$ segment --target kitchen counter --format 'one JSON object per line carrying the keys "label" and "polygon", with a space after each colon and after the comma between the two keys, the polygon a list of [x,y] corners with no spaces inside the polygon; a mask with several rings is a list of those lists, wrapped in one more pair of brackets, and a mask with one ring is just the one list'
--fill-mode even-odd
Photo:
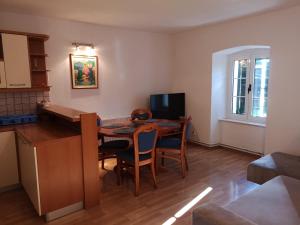
{"label": "kitchen counter", "polygon": [[81,142],[81,137],[80,133],[72,128],[61,123],[49,122],[43,122],[15,126],[15,131],[17,135],[17,141],[19,161],[19,165],[22,185],[24,188],[38,214],[46,216],[46,220],[51,220],[57,218],[56,210],[64,211],[63,215],[69,211],[67,209],[75,204],[77,210],[83,208],[83,176]]}
{"label": "kitchen counter", "polygon": [[[11,146],[2,145],[2,149],[9,153],[13,153],[11,158],[16,162],[14,168],[16,172],[20,171],[20,178],[16,175],[17,183],[20,179],[23,187],[39,216],[45,216],[47,221],[52,220],[83,208],[89,208],[99,204],[99,190],[98,151],[97,128],[96,124],[97,118],[97,113],[85,113],[77,110],[50,104],[43,108],[39,105],[39,119],[37,123],[19,124],[14,125],[0,126],[0,132],[2,139],[1,143],[8,142]],[[12,177],[9,173],[5,173],[9,179]],[[1,169],[1,171],[6,171],[6,169]],[[9,138],[9,142],[5,140]],[[0,165],[4,165],[1,161]]]}
{"label": "kitchen counter", "polygon": [[0,132],[11,131],[15,131],[20,134],[29,142],[33,144],[36,144],[41,142],[53,140],[68,137],[79,135],[80,135],[80,132],[65,126],[61,124],[52,123],[48,122],[37,122],[39,123],[23,124],[11,125],[5,126],[1,126],[0,128]]}
{"label": "kitchen counter", "polygon": [[4,126],[0,126],[0,132],[13,131],[15,131],[17,126],[20,126],[18,125],[6,125]]}
{"label": "kitchen counter", "polygon": [[80,120],[80,115],[82,114],[86,114],[86,112],[81,111],[74,109],[69,108],[53,104],[49,104],[48,106],[42,106],[42,108],[41,109],[50,114],[53,114],[59,117],[69,121],[72,122],[79,122]]}
{"label": "kitchen counter", "polygon": [[80,132],[74,130],[68,127],[66,127],[60,124],[51,123],[47,122],[42,123],[30,124],[21,125],[17,127],[16,128],[16,132],[22,135],[28,141],[34,144],[41,142],[55,140],[63,138],[75,136],[80,135]]}

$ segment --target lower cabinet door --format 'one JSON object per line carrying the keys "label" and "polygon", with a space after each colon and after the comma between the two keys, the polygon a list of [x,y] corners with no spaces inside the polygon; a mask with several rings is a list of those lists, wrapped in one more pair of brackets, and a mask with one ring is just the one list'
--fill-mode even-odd
{"label": "lower cabinet door", "polygon": [[39,189],[38,176],[37,161],[36,152],[36,148],[28,142],[20,135],[18,134],[19,159],[21,175],[21,182],[23,187],[27,193],[30,199],[39,215],[41,215],[40,193]]}
{"label": "lower cabinet door", "polygon": [[15,137],[15,132],[13,131],[10,131],[6,132],[0,132],[0,188],[3,188],[11,186],[19,183],[18,171],[17,160],[16,148]]}

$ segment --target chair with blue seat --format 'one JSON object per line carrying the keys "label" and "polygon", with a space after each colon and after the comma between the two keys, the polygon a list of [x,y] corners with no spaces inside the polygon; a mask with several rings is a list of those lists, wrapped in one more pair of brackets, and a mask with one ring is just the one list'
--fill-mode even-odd
{"label": "chair with blue seat", "polygon": [[152,176],[155,189],[156,187],[155,161],[155,153],[156,155],[155,147],[157,140],[158,133],[158,129],[157,125],[153,124],[147,124],[143,125],[136,129],[133,135],[133,146],[127,151],[117,152],[117,164],[118,184],[120,184],[121,178],[121,173],[123,170],[123,168],[130,167],[134,168],[135,192],[136,197],[139,193],[140,183],[140,167],[147,165],[149,165],[151,169]]}
{"label": "chair with blue seat", "polygon": [[152,112],[150,110],[146,109],[135,109],[131,114],[131,119],[134,120],[147,120],[152,118]]}
{"label": "chair with blue seat", "polygon": [[160,153],[162,166],[164,166],[164,159],[171,159],[180,162],[182,173],[182,175],[183,179],[186,175],[186,171],[188,170],[188,165],[186,153],[187,149],[187,141],[190,137],[191,127],[191,117],[188,117],[184,122],[182,127],[181,129],[182,131],[179,137],[163,137],[158,140],[156,147],[157,153]]}
{"label": "chair with blue seat", "polygon": [[[104,164],[105,166],[105,159],[114,158],[116,158],[116,153],[120,151],[127,151],[127,148],[128,150],[130,144],[129,140],[121,139],[117,140],[113,140],[105,141],[104,137],[102,136],[98,136],[98,138],[101,142],[101,143],[98,147],[98,160],[101,161],[101,165],[102,169],[105,169]],[[103,125],[102,124],[100,117],[98,115],[97,124],[99,126]]]}

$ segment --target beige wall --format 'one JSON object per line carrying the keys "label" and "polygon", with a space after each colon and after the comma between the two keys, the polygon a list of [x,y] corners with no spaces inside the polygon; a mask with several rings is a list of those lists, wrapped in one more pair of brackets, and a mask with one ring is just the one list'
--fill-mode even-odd
{"label": "beige wall", "polygon": [[220,140],[221,131],[220,126],[219,119],[222,119],[226,117],[226,106],[227,80],[227,76],[228,58],[226,54],[215,53],[212,57],[212,77],[211,84],[212,82],[211,89],[211,116],[210,143],[216,144],[221,143]]}
{"label": "beige wall", "polygon": [[174,36],[175,54],[174,70],[175,72],[173,91],[183,91],[187,92],[187,112],[192,115],[198,141],[214,145],[211,133],[211,108],[212,58],[212,54],[218,51],[238,46],[249,45],[264,45],[271,46],[272,67],[271,72],[269,113],[267,124],[265,142],[265,152],[282,151],[300,155],[300,110],[298,86],[300,79],[298,67],[297,67],[300,56],[300,44],[299,46],[300,34],[299,24],[300,18],[300,6],[296,7],[232,21],[204,27],[180,33]]}
{"label": "beige wall", "polygon": [[[51,87],[50,98],[55,103],[64,105],[87,111],[94,111],[99,113],[102,117],[107,118],[120,117],[129,115],[134,108],[147,106],[148,102],[148,98],[150,94],[160,92],[167,92],[171,86],[171,61],[172,47],[169,35],[114,28],[47,18],[7,13],[0,13],[0,29],[13,30],[47,34],[51,37],[46,43],[46,51],[49,55],[48,62],[48,66],[51,70],[49,77]],[[71,87],[69,64],[69,53],[74,52],[71,44],[76,41],[79,42],[90,42],[94,44],[99,58],[99,81],[100,87],[96,90],[72,90]]]}
{"label": "beige wall", "polygon": [[[212,79],[218,79],[212,76],[212,53],[239,46],[258,45],[266,45],[271,47],[272,69],[271,73],[269,113],[267,124],[265,140],[265,152],[282,151],[300,155],[300,110],[298,86],[300,78],[297,66],[300,57],[300,31],[299,27],[300,15],[300,6],[291,8],[195,29],[173,35],[150,33],[131,30],[106,27],[46,18],[4,13],[0,13],[0,28],[4,29],[46,33],[50,35],[50,39],[45,47],[49,55],[48,63],[50,70],[50,85],[52,85],[51,97],[54,102],[88,111],[96,111],[103,117],[107,118],[127,116],[134,107],[146,106],[149,94],[158,92],[179,91],[186,92],[187,113],[192,115],[195,129],[194,137],[197,141],[209,144],[215,144],[219,140],[216,120],[219,115],[216,111],[216,104],[212,100],[219,91],[212,88]],[[91,42],[95,44],[100,60],[100,86],[98,90],[71,90],[70,85],[70,78],[68,54],[72,52],[71,43],[74,41]]]}

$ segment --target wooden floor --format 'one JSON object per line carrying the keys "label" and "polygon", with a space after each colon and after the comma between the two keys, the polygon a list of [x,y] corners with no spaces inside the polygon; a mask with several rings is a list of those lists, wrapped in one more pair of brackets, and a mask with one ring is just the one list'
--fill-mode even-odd
{"label": "wooden floor", "polygon": [[[174,162],[167,161],[165,167],[159,169],[158,180],[158,189],[154,190],[151,182],[150,171],[147,167],[142,169],[141,189],[139,197],[134,197],[133,193],[134,189],[133,183],[130,177],[125,177],[124,182],[121,186],[116,186],[116,177],[112,169],[115,164],[115,160],[106,160],[106,171],[99,169],[100,173],[101,190],[99,190],[101,202],[100,205],[89,210],[82,210],[51,222],[48,224],[59,225],[67,224],[78,225],[87,225],[100,224],[105,225],[120,224],[125,225],[152,224],[161,224],[174,215],[180,209],[200,193],[208,187],[214,188],[205,198],[200,201],[196,207],[204,203],[209,202],[224,205],[255,188],[257,185],[250,182],[246,181],[246,172],[247,164],[258,157],[247,154],[231,150],[220,149],[210,150],[194,145],[188,147],[188,160],[190,169],[186,178],[182,180],[179,168]],[[29,200],[23,190],[16,190],[0,194],[0,224],[5,225],[9,224],[13,225],[24,224],[45,224],[44,220],[37,216]],[[191,210],[178,219],[175,224],[191,224]]]}

